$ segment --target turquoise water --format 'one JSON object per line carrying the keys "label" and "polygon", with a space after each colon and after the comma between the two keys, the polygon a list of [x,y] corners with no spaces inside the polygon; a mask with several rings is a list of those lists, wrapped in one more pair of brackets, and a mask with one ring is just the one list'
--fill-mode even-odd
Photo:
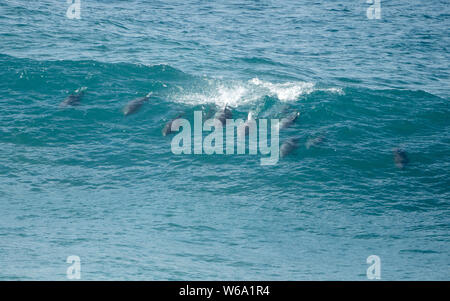
{"label": "turquoise water", "polygon": [[[381,20],[368,20],[365,1],[220,1],[81,1],[81,20],[66,18],[66,1],[0,1],[0,280],[66,280],[67,256],[80,256],[83,280],[366,280],[367,256],[380,256],[382,280],[449,280],[450,131],[449,78],[450,4],[446,1],[381,1]],[[274,166],[260,166],[260,155],[173,155],[170,148],[171,136],[160,135],[165,123],[182,111],[191,120],[194,111],[218,108],[226,104],[232,108],[234,118],[246,118],[248,111],[256,111],[259,118],[282,118],[285,112],[300,111],[299,121],[280,134],[281,143],[294,136],[299,138],[298,148]],[[125,117],[121,111],[128,102],[151,91],[154,95],[136,114]],[[60,103],[76,89],[88,87],[79,106],[60,108]],[[410,162],[401,170],[394,164],[393,148],[405,149]]]}

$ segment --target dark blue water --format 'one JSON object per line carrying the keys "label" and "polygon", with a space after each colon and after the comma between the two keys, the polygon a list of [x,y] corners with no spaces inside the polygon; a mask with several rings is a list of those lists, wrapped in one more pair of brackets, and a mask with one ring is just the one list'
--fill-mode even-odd
{"label": "dark blue water", "polygon": [[[365,280],[368,255],[379,255],[383,280],[449,280],[450,182],[450,125],[449,86],[450,6],[448,1],[381,1],[381,20],[368,20],[366,1],[219,1],[81,1],[81,19],[68,19],[66,1],[0,1],[0,280],[65,280],[68,255],[77,255],[81,259],[82,279],[169,280]],[[195,110],[215,110],[227,104],[232,109],[234,118],[246,118],[249,111],[257,112],[257,118],[282,118],[285,112],[300,111],[299,121],[279,135],[281,144],[291,137],[299,137],[298,147],[275,166],[260,166],[260,155],[173,155],[170,147],[171,137],[160,134],[166,122],[181,112],[190,120]],[[124,116],[121,110],[130,101],[149,92],[154,93],[136,114]],[[78,106],[60,108],[60,103],[76,89],[88,87]],[[400,169],[394,162],[393,148],[403,148],[410,162]]]}

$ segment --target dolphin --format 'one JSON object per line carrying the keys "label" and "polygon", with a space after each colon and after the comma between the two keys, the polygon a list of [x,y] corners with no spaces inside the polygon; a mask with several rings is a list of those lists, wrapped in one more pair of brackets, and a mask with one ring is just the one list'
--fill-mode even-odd
{"label": "dolphin", "polygon": [[409,163],[409,159],[406,152],[402,149],[398,148],[396,148],[393,150],[394,156],[394,161],[396,166],[400,169],[402,169]]}
{"label": "dolphin", "polygon": [[203,117],[205,121],[213,117],[215,113],[214,110],[214,108],[210,105],[206,106],[202,106]]}
{"label": "dolphin", "polygon": [[174,133],[171,128],[172,127],[172,123],[176,120],[182,117],[183,115],[184,114],[180,114],[175,118],[166,123],[163,129],[162,130],[162,135],[165,136],[169,135],[170,134]]}
{"label": "dolphin", "polygon": [[295,137],[287,139],[281,146],[280,149],[280,157],[283,158],[290,154],[293,151],[298,148],[298,141],[301,139],[297,137]]}
{"label": "dolphin", "polygon": [[137,112],[145,102],[149,100],[149,99],[152,94],[152,92],[151,92],[146,95],[146,96],[141,98],[135,99],[131,101],[123,108],[123,112],[125,116],[127,116]]}
{"label": "dolphin", "polygon": [[84,95],[86,90],[87,90],[87,87],[82,87],[80,88],[75,90],[74,93],[71,94],[67,97],[65,99],[60,105],[60,107],[72,106],[76,106],[79,105],[81,100]]}
{"label": "dolphin", "polygon": [[231,119],[232,117],[232,111],[227,107],[229,106],[225,105],[224,109],[223,109],[219,111],[215,114],[215,118],[219,120],[222,124],[222,126],[225,126],[226,119]]}
{"label": "dolphin", "polygon": [[280,129],[283,129],[288,127],[295,123],[295,122],[298,118],[300,114],[299,112],[294,112],[289,116],[285,118],[281,119],[279,126]]}

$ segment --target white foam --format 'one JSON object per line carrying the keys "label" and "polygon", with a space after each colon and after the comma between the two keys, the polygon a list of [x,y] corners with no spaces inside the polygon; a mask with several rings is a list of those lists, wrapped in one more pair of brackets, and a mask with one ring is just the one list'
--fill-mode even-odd
{"label": "white foam", "polygon": [[302,95],[309,94],[314,91],[314,83],[306,82],[298,82],[274,83],[262,81],[258,78],[254,78],[249,82],[252,84],[267,90],[267,95],[271,96],[275,96],[281,101],[287,102],[288,101],[294,101],[298,99]]}
{"label": "white foam", "polygon": [[172,96],[175,101],[193,105],[196,105],[209,103],[213,103],[220,107],[224,107],[226,105],[234,107],[257,100],[261,96],[255,94],[247,85],[237,82],[228,83],[226,84],[213,82],[209,81],[209,85],[198,92],[190,92],[183,91]]}
{"label": "white foam", "polygon": [[340,95],[345,95],[345,93],[342,88],[324,88],[322,89],[316,89],[319,91],[324,91],[337,94]]}
{"label": "white foam", "polygon": [[267,81],[263,81],[257,78],[254,78],[246,82],[238,81],[225,81],[217,79],[212,79],[206,80],[206,85],[200,90],[190,92],[180,87],[179,92],[170,96],[174,101],[194,105],[198,105],[212,103],[220,107],[228,106],[235,107],[257,101],[267,96],[274,97],[283,102],[288,102],[297,101],[301,96],[306,95],[318,90],[341,94],[343,90],[339,88],[317,89],[314,83],[301,81],[280,83],[272,83]]}

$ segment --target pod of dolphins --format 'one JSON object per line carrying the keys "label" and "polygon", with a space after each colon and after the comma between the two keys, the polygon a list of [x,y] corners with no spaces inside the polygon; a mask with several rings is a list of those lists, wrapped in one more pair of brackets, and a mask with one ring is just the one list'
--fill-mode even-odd
{"label": "pod of dolphins", "polygon": [[[151,99],[152,91],[145,96],[132,100],[125,105],[122,111],[124,116],[128,116],[139,111],[142,106]],[[68,96],[61,102],[60,107],[78,106],[86,92],[87,87],[81,87]],[[300,138],[297,136],[286,139],[280,147],[280,157],[283,158],[289,155],[299,147]],[[394,163],[397,168],[402,169],[410,162],[406,151],[400,148],[394,148],[393,153]],[[279,130],[287,128],[293,125],[298,119],[301,113],[297,112],[293,112],[286,117],[281,119],[279,125]],[[214,116],[217,119],[225,126],[226,119],[232,119],[232,111],[226,104],[225,107],[217,111]],[[310,149],[312,147],[317,147],[325,141],[325,137],[322,135],[309,138],[305,144],[306,149]],[[162,130],[162,135],[166,136],[174,133],[171,128],[174,121],[182,117],[184,115],[180,113],[177,117],[172,119],[166,123]],[[245,122],[247,125],[250,121],[254,120],[252,111],[250,111]],[[244,127],[246,133],[237,133],[246,136],[248,135],[248,127]]]}

